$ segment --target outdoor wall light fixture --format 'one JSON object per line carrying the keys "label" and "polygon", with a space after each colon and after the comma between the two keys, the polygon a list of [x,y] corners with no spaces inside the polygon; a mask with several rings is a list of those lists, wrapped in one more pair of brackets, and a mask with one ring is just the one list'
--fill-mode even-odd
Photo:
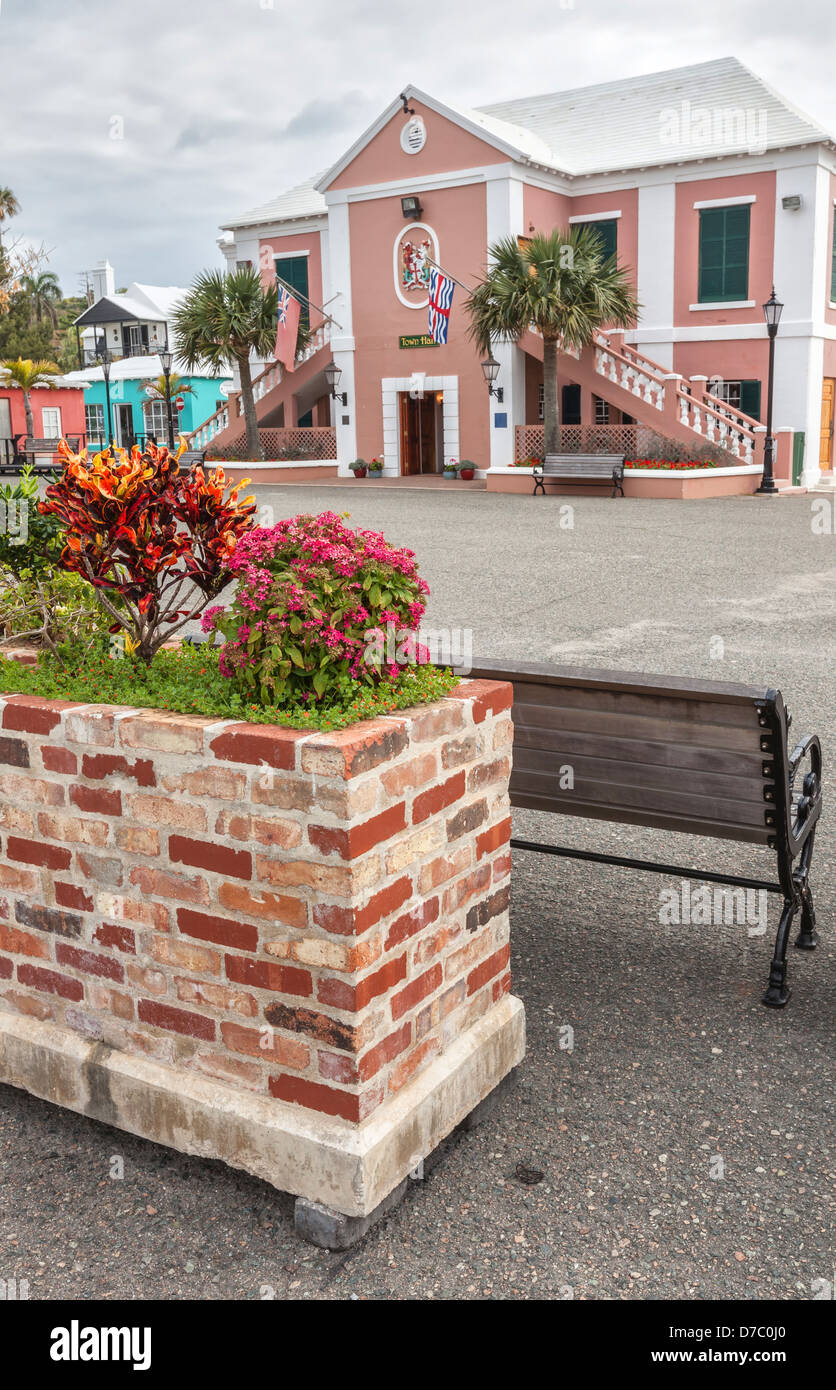
{"label": "outdoor wall light fixture", "polygon": [[174,355],[170,350],[165,350],[158,353],[165,381],[166,417],[167,421],[168,443],[170,451],[174,449],[174,430],[172,412],[171,389],[171,377]]}
{"label": "outdoor wall light fixture", "polygon": [[336,389],[342,374],[341,370],[335,362],[331,361],[327,365],[324,370],[331,396],[334,400],[339,400],[344,407],[348,404],[347,392],[340,392]]}
{"label": "outdoor wall light fixture", "polygon": [[782,197],[782,206],[783,210],[792,211],[797,211],[801,209],[802,205],[802,199],[801,195],[788,195]]}
{"label": "outdoor wall light fixture", "polygon": [[487,385],[489,389],[489,395],[496,397],[498,403],[503,403],[504,397],[504,388],[494,386],[500,369],[500,364],[495,360],[491,354],[486,360],[481,363],[481,368]]}
{"label": "outdoor wall light fixture", "polygon": [[408,195],[401,198],[402,213],[405,219],[419,220],[423,211],[420,199],[417,195]]}

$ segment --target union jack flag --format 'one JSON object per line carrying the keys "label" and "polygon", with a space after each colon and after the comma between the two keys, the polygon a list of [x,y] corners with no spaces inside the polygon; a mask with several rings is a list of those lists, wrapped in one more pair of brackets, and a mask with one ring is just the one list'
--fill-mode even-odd
{"label": "union jack flag", "polygon": [[454,281],[437,268],[431,266],[430,271],[429,300],[429,331],[432,338],[439,345],[447,344],[449,321],[454,290]]}

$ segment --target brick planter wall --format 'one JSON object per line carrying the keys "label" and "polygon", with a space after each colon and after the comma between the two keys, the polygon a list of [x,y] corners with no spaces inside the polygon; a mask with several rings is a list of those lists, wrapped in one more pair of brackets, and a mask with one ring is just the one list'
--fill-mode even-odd
{"label": "brick planter wall", "polygon": [[325,734],[19,696],[0,698],[0,1079],[180,1149],[221,1157],[292,1191],[355,1215],[369,1212],[513,1067],[523,1052],[522,1008],[509,994],[510,685],[473,681],[431,706]]}

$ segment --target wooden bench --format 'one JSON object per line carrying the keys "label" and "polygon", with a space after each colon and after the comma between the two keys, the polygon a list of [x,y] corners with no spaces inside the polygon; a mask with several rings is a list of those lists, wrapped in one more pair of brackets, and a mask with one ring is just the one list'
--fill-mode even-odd
{"label": "wooden bench", "polygon": [[764,1004],[781,1009],[788,1001],[786,951],[793,920],[800,912],[800,930],[794,945],[808,951],[816,946],[815,915],[809,877],[816,826],[822,810],[820,741],[816,735],[806,735],[789,751],[789,716],[778,689],[571,667],[482,662],[473,669],[471,677],[511,681],[514,689],[514,730],[511,805],[518,807],[760,845],[777,856],[777,882],[512,839],[512,847],[780,894],[783,901]]}
{"label": "wooden bench", "polygon": [[182,468],[190,468],[195,466],[204,464],[206,450],[186,450],[180,456],[179,462]]}
{"label": "wooden bench", "polygon": [[604,454],[572,454],[568,455],[546,455],[543,463],[533,471],[534,483],[534,495],[545,494],[546,483],[587,482],[613,482],[612,496],[624,495],[623,481],[625,462],[624,455]]}

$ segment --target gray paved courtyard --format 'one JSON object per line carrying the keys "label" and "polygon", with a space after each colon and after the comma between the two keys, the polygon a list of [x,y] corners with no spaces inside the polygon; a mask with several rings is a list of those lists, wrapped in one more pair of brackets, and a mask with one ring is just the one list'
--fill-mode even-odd
{"label": "gray paved courtyard", "polygon": [[[748,938],[745,927],[659,927],[659,893],[669,880],[517,853],[512,908],[513,989],[527,1005],[529,1054],[494,1118],[479,1130],[449,1141],[444,1161],[358,1249],[339,1256],[303,1246],[293,1235],[291,1199],[218,1163],[188,1159],[0,1087],[0,1276],[29,1279],[31,1297],[232,1298],[343,1298],[591,1298],[811,1298],[813,1281],[834,1278],[833,1077],[836,888],[833,812],[827,806],[812,874],[823,944],[815,954],[789,952],[793,999],[784,1013],[761,1007],[775,921],[773,904],[768,938]],[[574,499],[574,529],[559,528],[560,499],[358,488],[263,489],[258,498],[279,516],[331,506],[415,549],[433,593],[427,625],[471,628],[477,656],[524,657],[778,685],[795,715],[793,733],[820,732],[831,778],[836,727],[836,536],[812,533],[810,497],[676,503]],[[601,839],[617,852],[762,871],[755,852],[648,831],[541,822],[520,814],[516,831],[592,847]],[[536,1186],[523,1186],[514,1175],[518,1164],[544,1174]],[[124,1156],[125,1181],[109,1180],[109,1159]]]}

